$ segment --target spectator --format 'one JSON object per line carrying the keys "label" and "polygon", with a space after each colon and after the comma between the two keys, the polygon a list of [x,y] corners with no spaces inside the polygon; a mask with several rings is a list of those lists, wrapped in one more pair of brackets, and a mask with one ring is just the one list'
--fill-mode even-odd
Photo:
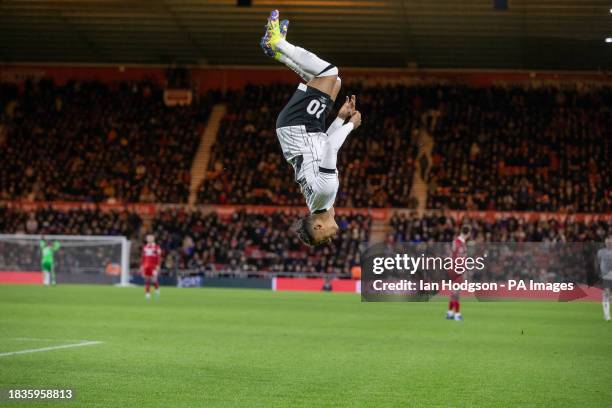
{"label": "spectator", "polygon": [[97,82],[70,82],[63,86],[57,86],[47,79],[36,84],[28,82],[21,93],[11,89],[9,96],[0,98],[0,106],[12,107],[11,114],[4,114],[3,135],[3,159],[0,165],[0,199],[32,198],[38,200],[88,201],[92,202],[109,201],[135,202],[139,201],[174,202],[187,202],[190,166],[199,142],[201,125],[206,119],[209,110],[206,101],[189,107],[167,107],[163,104],[161,88],[150,82],[105,84]]}

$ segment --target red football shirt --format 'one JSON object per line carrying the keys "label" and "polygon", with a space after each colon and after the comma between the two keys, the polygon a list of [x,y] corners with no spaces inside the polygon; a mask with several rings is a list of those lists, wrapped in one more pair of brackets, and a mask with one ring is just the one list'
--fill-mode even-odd
{"label": "red football shirt", "polygon": [[460,236],[459,236],[454,239],[454,240],[452,244],[451,253],[452,258],[454,259],[461,258],[465,258],[467,255],[467,245],[465,240]]}
{"label": "red football shirt", "polygon": [[[459,236],[453,240],[451,248],[451,256],[454,262],[458,259],[467,257],[467,246],[466,242],[464,238]],[[456,273],[454,270],[450,274],[452,279],[455,281],[461,281],[463,277],[463,274]]]}
{"label": "red football shirt", "polygon": [[141,264],[143,268],[156,268],[160,265],[161,261],[161,254],[162,252],[160,246],[156,244],[147,244],[142,248]]}

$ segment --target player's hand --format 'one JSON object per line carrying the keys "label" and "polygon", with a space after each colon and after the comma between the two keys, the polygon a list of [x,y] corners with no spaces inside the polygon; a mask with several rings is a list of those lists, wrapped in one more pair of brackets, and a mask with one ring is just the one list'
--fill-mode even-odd
{"label": "player's hand", "polygon": [[354,113],[356,104],[356,99],[355,95],[351,95],[351,97],[347,96],[344,103],[340,109],[339,114],[338,112],[338,117],[344,120],[348,118]]}
{"label": "player's hand", "polygon": [[349,122],[353,123],[353,129],[357,129],[361,124],[361,113],[358,111],[354,111],[354,112],[350,118]]}

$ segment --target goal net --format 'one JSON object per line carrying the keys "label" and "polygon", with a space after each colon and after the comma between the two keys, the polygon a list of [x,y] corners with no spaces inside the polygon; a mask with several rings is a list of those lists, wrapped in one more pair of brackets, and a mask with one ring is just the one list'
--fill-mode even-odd
{"label": "goal net", "polygon": [[124,285],[129,285],[129,265],[130,241],[124,236],[86,236],[50,235],[0,234],[0,275],[18,281],[26,276],[30,276],[36,281],[42,278],[42,260],[43,246],[49,245],[53,250],[53,264],[57,283],[112,283]]}

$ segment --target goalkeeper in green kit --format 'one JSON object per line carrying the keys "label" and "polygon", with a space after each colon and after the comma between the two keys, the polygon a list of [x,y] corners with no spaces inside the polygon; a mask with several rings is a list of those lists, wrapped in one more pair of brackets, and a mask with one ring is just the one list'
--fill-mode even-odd
{"label": "goalkeeper in green kit", "polygon": [[54,260],[54,255],[56,251],[60,249],[60,243],[57,241],[55,241],[52,246],[51,243],[46,243],[44,239],[40,240],[41,256],[41,270],[44,275],[44,285],[56,285],[55,273]]}

